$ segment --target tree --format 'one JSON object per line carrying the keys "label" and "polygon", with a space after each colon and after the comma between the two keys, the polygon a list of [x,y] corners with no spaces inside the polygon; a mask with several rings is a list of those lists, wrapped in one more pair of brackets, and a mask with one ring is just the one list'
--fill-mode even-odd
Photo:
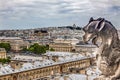
{"label": "tree", "polygon": [[29,50],[25,47],[23,48],[22,49],[23,52],[25,52]]}
{"label": "tree", "polygon": [[5,49],[7,52],[10,51],[11,48],[10,43],[0,43],[0,48],[5,48]]}
{"label": "tree", "polygon": [[40,53],[46,53],[46,49],[47,51],[46,46],[44,46],[40,45]]}
{"label": "tree", "polygon": [[51,48],[50,47],[50,51],[55,51],[55,49]]}
{"label": "tree", "polygon": [[8,57],[9,58],[4,59],[6,58],[0,59],[0,61],[2,64],[9,63],[10,62],[10,58]]}
{"label": "tree", "polygon": [[31,52],[35,53],[36,54],[41,54],[46,53],[47,48],[45,47],[47,46],[39,45],[38,43],[34,43],[36,44],[31,45],[28,50]]}
{"label": "tree", "polygon": [[46,47],[46,50],[49,50],[49,45],[44,46]]}

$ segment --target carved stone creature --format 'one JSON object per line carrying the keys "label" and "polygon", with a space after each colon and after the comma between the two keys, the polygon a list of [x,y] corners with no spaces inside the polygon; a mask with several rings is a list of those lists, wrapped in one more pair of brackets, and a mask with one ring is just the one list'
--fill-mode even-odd
{"label": "carved stone creature", "polygon": [[[120,42],[117,31],[113,25],[112,26],[111,22],[108,21],[103,18],[99,18],[95,20],[92,18],[90,18],[89,22],[83,29],[85,33],[85,35],[83,37],[84,42],[86,43],[90,40],[92,40],[92,43],[98,47],[97,55],[96,59],[97,57],[97,67],[102,71],[102,75],[98,78],[95,80],[104,80],[104,79],[108,80],[106,79],[111,80],[116,80],[120,79]],[[102,40],[100,45],[97,44],[97,42],[100,37],[101,39]]]}

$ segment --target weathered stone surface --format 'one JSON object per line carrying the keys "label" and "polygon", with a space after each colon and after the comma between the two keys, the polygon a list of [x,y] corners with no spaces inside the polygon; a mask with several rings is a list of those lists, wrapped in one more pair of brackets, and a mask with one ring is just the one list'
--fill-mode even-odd
{"label": "weathered stone surface", "polygon": [[[98,49],[99,47],[97,54],[98,55],[97,58],[97,64],[98,68],[102,71],[102,75],[103,75],[107,78],[102,77],[95,79],[98,80],[105,80],[103,79],[108,80],[106,79],[111,80],[115,80],[120,79],[120,42],[116,28],[111,24],[112,23],[108,21],[103,18],[99,18],[95,20],[92,17],[89,22],[83,29],[85,33],[85,35],[83,37],[84,42],[86,43],[90,40],[92,39],[93,44],[97,45]],[[101,44],[99,45],[97,44],[98,40],[98,38],[101,38]]]}

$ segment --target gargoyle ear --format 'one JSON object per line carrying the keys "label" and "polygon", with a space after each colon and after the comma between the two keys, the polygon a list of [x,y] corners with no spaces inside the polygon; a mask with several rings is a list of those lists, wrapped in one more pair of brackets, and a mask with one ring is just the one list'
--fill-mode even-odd
{"label": "gargoyle ear", "polygon": [[89,21],[89,23],[94,20],[92,16]]}
{"label": "gargoyle ear", "polygon": [[96,24],[95,29],[98,31],[100,31],[104,28],[105,24],[105,19],[103,18]]}

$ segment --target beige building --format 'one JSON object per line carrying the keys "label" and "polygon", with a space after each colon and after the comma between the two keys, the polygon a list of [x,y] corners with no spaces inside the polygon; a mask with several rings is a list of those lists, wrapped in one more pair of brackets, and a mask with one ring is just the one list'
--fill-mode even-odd
{"label": "beige building", "polygon": [[78,52],[90,52],[91,53],[95,51],[96,50],[96,46],[94,45],[86,44],[88,45],[76,45],[75,47],[75,51]]}
{"label": "beige building", "polygon": [[50,43],[50,48],[56,49],[54,50],[57,51],[66,52],[70,52],[73,51],[75,49],[75,45],[80,42],[79,41],[79,40],[75,38],[58,38],[54,40],[53,43]]}
{"label": "beige building", "polygon": [[70,38],[66,39],[60,38],[58,38],[53,41],[56,43],[69,43],[73,45],[77,45],[75,44],[79,43],[79,40],[75,38]]}
{"label": "beige building", "polygon": [[[51,77],[49,76],[53,76],[57,74],[68,73],[74,73],[85,74],[85,69],[89,67],[91,64],[91,58],[86,58],[88,59],[84,59],[68,62],[62,63],[50,65],[37,68],[29,69],[30,70],[19,71],[11,73],[4,74],[0,75],[0,80],[38,80],[36,79],[45,80],[51,80]],[[19,61],[18,63],[14,63],[16,64],[15,66],[20,66],[21,64],[19,65]],[[20,67],[16,67],[18,68]]]}
{"label": "beige building", "polygon": [[29,47],[29,43],[24,41],[24,40],[18,37],[0,37],[0,43],[4,42],[2,43],[6,42],[4,43],[10,43],[11,47],[11,51],[12,50],[16,52],[20,51],[21,49],[25,47],[28,48]]}
{"label": "beige building", "polygon": [[21,42],[16,42],[10,43],[11,47],[11,50],[16,52],[20,51],[24,48],[28,48],[29,47],[29,43],[28,42],[20,41]]}
{"label": "beige building", "polygon": [[44,36],[48,36],[50,34],[45,30],[36,30],[32,36],[39,36],[43,37]]}
{"label": "beige building", "polygon": [[6,58],[6,50],[4,48],[0,48],[0,58]]}
{"label": "beige building", "polygon": [[66,52],[71,52],[72,50],[72,44],[68,43],[50,43],[49,46],[50,50],[52,47],[55,51]]}

